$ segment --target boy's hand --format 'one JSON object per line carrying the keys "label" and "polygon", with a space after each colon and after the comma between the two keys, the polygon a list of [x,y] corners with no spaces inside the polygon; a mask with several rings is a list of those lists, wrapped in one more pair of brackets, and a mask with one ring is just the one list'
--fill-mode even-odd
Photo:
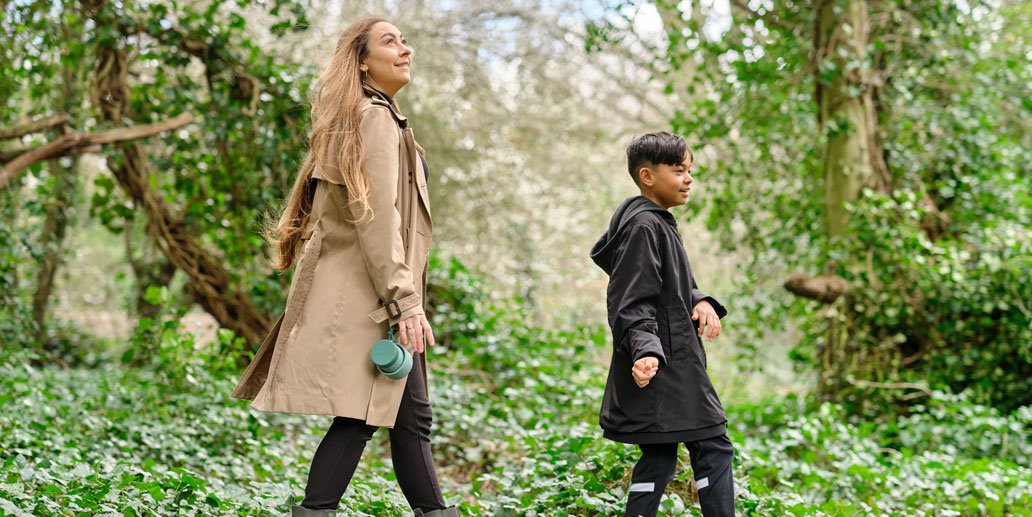
{"label": "boy's hand", "polygon": [[720,325],[720,320],[712,306],[708,301],[704,300],[696,304],[691,315],[691,320],[699,322],[698,329],[699,336],[704,337],[706,340],[711,341],[719,336],[721,328]]}
{"label": "boy's hand", "polygon": [[652,356],[646,356],[636,361],[633,366],[632,371],[632,375],[639,388],[643,388],[648,385],[651,379],[658,372],[659,362],[657,358]]}

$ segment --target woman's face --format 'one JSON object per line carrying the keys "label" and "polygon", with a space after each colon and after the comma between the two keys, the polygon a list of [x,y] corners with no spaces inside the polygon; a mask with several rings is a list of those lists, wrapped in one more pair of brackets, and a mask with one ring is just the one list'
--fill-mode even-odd
{"label": "woman's face", "polygon": [[371,28],[367,45],[368,54],[363,59],[359,68],[367,74],[366,80],[369,85],[382,91],[392,97],[403,87],[410,82],[410,71],[412,52],[398,28],[388,22],[379,22]]}

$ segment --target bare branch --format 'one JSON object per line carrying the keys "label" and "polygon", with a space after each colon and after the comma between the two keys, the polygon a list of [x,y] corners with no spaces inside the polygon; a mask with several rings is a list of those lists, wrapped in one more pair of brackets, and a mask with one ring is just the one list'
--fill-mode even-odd
{"label": "bare branch", "polygon": [[157,134],[163,132],[179,128],[187,124],[193,120],[193,115],[190,113],[183,113],[167,120],[156,123],[114,129],[96,132],[83,135],[86,145],[99,144],[105,144],[122,141],[133,140]]}
{"label": "bare branch", "polygon": [[34,120],[24,124],[4,129],[0,129],[0,140],[17,138],[29,134],[37,133],[50,128],[62,126],[67,124],[69,120],[69,115],[65,114],[59,114],[41,119]]}
{"label": "bare branch", "polygon": [[30,150],[22,154],[4,166],[0,173],[0,188],[6,187],[9,182],[21,172],[32,164],[62,155],[77,144],[80,140],[82,136],[75,134],[66,134],[48,143]]}
{"label": "bare branch", "polygon": [[117,142],[139,139],[181,127],[193,120],[193,115],[189,113],[183,113],[173,118],[159,123],[119,128],[83,134],[71,132],[41,146],[33,148],[22,153],[6,164],[0,171],[0,188],[4,188],[15,177],[34,163],[70,154],[78,148],[90,147]]}
{"label": "bare branch", "polygon": [[883,389],[901,389],[918,390],[914,392],[903,396],[901,399],[908,400],[924,395],[934,398],[933,392],[927,387],[921,384],[905,382],[899,383],[878,382],[861,380],[847,379],[849,383],[859,387]]}

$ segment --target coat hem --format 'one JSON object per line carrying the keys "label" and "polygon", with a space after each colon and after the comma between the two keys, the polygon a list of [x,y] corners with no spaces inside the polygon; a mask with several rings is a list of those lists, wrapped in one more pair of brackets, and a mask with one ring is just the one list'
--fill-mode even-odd
{"label": "coat hem", "polygon": [[659,444],[695,442],[725,435],[727,430],[727,425],[726,421],[718,424],[696,429],[661,432],[619,432],[604,430],[603,436],[607,439],[621,443],[636,444]]}
{"label": "coat hem", "polygon": [[293,407],[290,409],[285,409],[279,408],[273,405],[269,405],[252,403],[249,407],[255,410],[271,413],[278,413],[308,415],[315,415],[348,418],[358,420],[364,422],[368,425],[376,427],[394,428],[396,421],[396,417],[390,421],[371,421],[366,413],[344,414],[339,414],[333,411],[314,407]]}

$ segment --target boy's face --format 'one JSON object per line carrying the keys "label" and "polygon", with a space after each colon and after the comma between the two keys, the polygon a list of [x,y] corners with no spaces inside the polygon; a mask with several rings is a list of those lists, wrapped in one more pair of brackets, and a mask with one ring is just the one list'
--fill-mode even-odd
{"label": "boy's face", "polygon": [[645,167],[640,170],[639,176],[643,193],[659,205],[667,209],[676,206],[684,205],[687,201],[693,181],[691,174],[692,158],[687,155],[682,163],[673,165],[659,164],[652,167]]}

